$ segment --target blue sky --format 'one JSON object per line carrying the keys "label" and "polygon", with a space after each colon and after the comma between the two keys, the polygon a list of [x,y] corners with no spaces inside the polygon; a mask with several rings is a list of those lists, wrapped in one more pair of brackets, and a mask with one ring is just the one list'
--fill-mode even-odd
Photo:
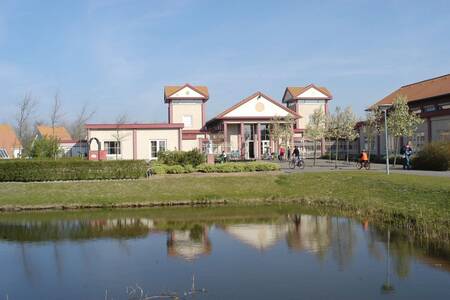
{"label": "blue sky", "polygon": [[165,122],[167,117],[167,110],[162,98],[164,85],[189,83],[207,85],[211,91],[206,114],[211,117],[252,93],[259,90],[277,99],[281,98],[285,87],[289,85],[305,85],[311,83],[326,86],[333,94],[332,106],[351,106],[361,117],[365,107],[402,85],[436,76],[450,73],[450,1],[382,1],[344,1],[256,1],[150,0],[146,1],[120,0],[78,1],[0,0],[0,121],[12,122],[16,104],[24,94],[31,93],[39,103],[37,119],[47,121],[53,96],[58,91],[61,97],[66,118],[70,120],[85,102],[97,111],[92,122],[113,122],[119,114],[126,113],[132,122]]}

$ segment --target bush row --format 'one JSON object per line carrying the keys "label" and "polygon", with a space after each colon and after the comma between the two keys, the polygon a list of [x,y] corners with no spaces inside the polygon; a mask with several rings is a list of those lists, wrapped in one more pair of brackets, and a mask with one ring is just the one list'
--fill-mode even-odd
{"label": "bush row", "polygon": [[279,165],[274,163],[264,162],[228,162],[230,163],[216,164],[201,164],[195,167],[191,165],[174,165],[154,164],[151,168],[153,174],[179,174],[196,172],[207,173],[222,173],[245,172],[268,171],[275,171],[280,169]]}
{"label": "bush row", "polygon": [[148,166],[146,162],[142,160],[130,161],[132,160],[108,161],[67,160],[5,160],[0,162],[0,181],[19,181],[23,182],[34,181],[48,181],[71,180],[115,179],[134,179],[145,176]]}
{"label": "bush row", "polygon": [[412,161],[414,169],[427,170],[444,171],[448,170],[449,166],[450,156],[450,142],[432,142],[434,143],[427,144],[417,155]]}
{"label": "bush row", "polygon": [[197,149],[189,151],[166,151],[158,153],[158,162],[168,165],[173,166],[178,165],[185,166],[189,165],[193,166],[197,166],[205,162],[205,156]]}

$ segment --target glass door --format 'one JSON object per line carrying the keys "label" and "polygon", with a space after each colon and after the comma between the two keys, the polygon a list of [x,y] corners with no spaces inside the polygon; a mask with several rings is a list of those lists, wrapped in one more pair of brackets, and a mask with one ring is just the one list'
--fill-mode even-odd
{"label": "glass door", "polygon": [[158,155],[159,152],[163,152],[167,150],[167,141],[165,140],[151,140],[150,143],[150,160],[154,160],[157,159]]}

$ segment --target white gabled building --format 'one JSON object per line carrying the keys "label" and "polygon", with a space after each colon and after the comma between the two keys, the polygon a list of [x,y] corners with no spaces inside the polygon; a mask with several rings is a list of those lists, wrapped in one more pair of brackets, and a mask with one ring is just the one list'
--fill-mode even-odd
{"label": "white gabled building", "polygon": [[[90,149],[89,159],[139,159],[156,160],[158,151],[173,150],[189,151],[196,148],[204,151],[210,144],[214,145],[214,152],[219,153],[224,151],[239,159],[262,159],[266,154],[278,151],[278,145],[271,137],[269,131],[270,124],[277,118],[290,116],[295,122],[291,125],[296,137],[301,137],[310,115],[315,109],[322,107],[327,111],[328,102],[332,97],[327,89],[310,85],[306,87],[288,87],[283,98],[284,104],[260,92],[254,93],[208,121],[206,119],[206,103],[209,99],[209,92],[207,86],[195,86],[187,84],[178,86],[165,86],[164,91],[164,101],[168,106],[168,123],[127,124],[86,124]],[[289,144],[293,146],[294,140]]]}

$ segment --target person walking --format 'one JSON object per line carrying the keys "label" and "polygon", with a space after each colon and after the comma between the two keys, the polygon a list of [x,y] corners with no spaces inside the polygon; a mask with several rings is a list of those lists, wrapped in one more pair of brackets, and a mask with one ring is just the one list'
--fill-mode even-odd
{"label": "person walking", "polygon": [[410,144],[408,143],[405,150],[405,157],[407,170],[410,170],[411,168],[411,159],[413,152],[413,150]]}
{"label": "person walking", "polygon": [[403,145],[400,150],[400,155],[402,155],[402,159],[403,169],[405,170],[407,166],[407,162],[405,152],[406,154],[406,145]]}
{"label": "person walking", "polygon": [[291,158],[291,151],[290,146],[288,146],[287,151],[287,156],[288,162]]}
{"label": "person walking", "polygon": [[282,145],[279,150],[279,159],[280,161],[284,160],[285,150],[285,149]]}

